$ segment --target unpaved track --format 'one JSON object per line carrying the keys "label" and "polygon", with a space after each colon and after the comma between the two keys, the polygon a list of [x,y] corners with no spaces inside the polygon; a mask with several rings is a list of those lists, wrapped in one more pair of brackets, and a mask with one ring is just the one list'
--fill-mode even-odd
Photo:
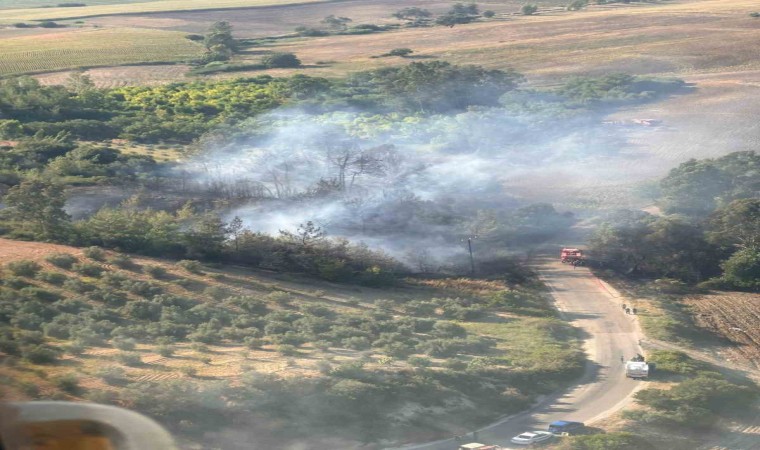
{"label": "unpaved track", "polygon": [[[630,400],[632,394],[646,383],[625,378],[621,355],[627,359],[640,352],[638,327],[633,316],[626,315],[620,306],[624,301],[616,291],[598,279],[587,268],[564,265],[555,260],[546,260],[537,267],[542,277],[552,290],[557,305],[565,319],[584,333],[584,344],[588,359],[584,375],[574,387],[545,399],[535,407],[523,413],[500,421],[477,432],[477,441],[486,444],[497,444],[510,448],[509,439],[524,431],[535,429],[544,430],[550,422],[563,419],[585,422],[589,424],[618,410]],[[405,447],[409,449],[450,450],[458,448],[459,443],[451,440]],[[473,435],[462,437],[462,443],[474,441]]]}

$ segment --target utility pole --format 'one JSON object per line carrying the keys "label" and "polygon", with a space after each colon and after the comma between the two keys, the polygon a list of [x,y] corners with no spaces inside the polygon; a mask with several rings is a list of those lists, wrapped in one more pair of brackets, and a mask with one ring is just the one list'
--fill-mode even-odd
{"label": "utility pole", "polygon": [[474,236],[470,236],[466,238],[468,245],[469,254],[470,260],[471,271],[471,275],[475,275],[475,270],[473,254],[472,245],[472,240],[479,238],[477,237],[479,236],[475,235]]}

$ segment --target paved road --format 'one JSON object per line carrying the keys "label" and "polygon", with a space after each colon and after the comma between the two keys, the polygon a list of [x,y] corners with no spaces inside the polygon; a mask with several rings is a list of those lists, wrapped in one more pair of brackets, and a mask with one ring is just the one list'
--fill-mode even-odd
{"label": "paved road", "polygon": [[[500,445],[510,448],[509,439],[522,432],[533,429],[545,430],[549,422],[564,419],[589,423],[617,410],[630,400],[630,395],[643,383],[625,378],[621,356],[627,359],[641,352],[638,342],[639,336],[633,317],[625,314],[620,305],[624,302],[613,289],[593,276],[589,270],[582,267],[574,268],[554,260],[547,260],[537,267],[542,277],[552,290],[557,306],[562,311],[563,317],[586,334],[584,344],[588,359],[585,372],[578,384],[566,391],[547,398],[531,410],[493,424],[477,432],[477,442]],[[446,450],[457,449],[458,443],[452,440],[405,447],[405,449]],[[462,439],[463,443],[474,441],[470,435]]]}

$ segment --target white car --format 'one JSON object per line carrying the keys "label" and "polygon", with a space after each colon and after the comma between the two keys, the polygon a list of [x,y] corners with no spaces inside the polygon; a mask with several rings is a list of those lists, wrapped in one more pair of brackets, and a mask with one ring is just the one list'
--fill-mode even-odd
{"label": "white car", "polygon": [[544,442],[552,438],[553,434],[549,432],[545,431],[532,431],[528,432],[525,432],[511,439],[511,443],[521,445],[529,445],[537,443]]}

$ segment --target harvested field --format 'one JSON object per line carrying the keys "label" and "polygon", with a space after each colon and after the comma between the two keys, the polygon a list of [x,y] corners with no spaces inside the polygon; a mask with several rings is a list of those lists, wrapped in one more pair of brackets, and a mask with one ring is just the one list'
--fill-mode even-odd
{"label": "harvested field", "polygon": [[[147,65],[94,68],[84,71],[97,86],[103,88],[113,88],[136,85],[145,86],[164,84],[184,80],[184,75],[191,68],[183,64],[174,64],[172,65]],[[37,75],[35,76],[43,85],[55,85],[64,84],[73,71],[62,71]]]}
{"label": "harvested field", "polygon": [[185,38],[183,34],[165,31],[121,28],[111,29],[87,29],[11,38],[2,40],[3,58],[0,62],[0,76],[25,73],[40,72],[87,67],[129,64],[148,62],[170,62],[181,61],[195,57],[201,53],[202,46]]}
{"label": "harvested field", "polygon": [[728,360],[737,361],[760,368],[760,295],[756,294],[734,292],[730,293],[700,296],[686,299],[685,303],[691,308],[695,323],[699,326],[724,338],[732,343],[724,352]]}
{"label": "harvested field", "polygon": [[[119,1],[117,5],[113,0],[107,0],[97,4],[90,5],[83,7],[26,8],[20,9],[6,9],[0,17],[0,22],[9,23],[24,21],[55,20],[117,14],[140,13],[170,11],[221,9],[252,7],[274,5],[284,5],[296,3],[306,3],[320,0],[215,0],[211,3],[206,0],[150,0],[138,2],[129,2]],[[14,0],[17,4],[24,0]]]}
{"label": "harvested field", "polygon": [[[301,26],[321,27],[320,21],[329,14],[352,18],[352,24],[365,23],[380,24],[400,22],[390,15],[397,10],[409,6],[409,2],[404,0],[389,0],[381,2],[370,0],[343,0],[345,1],[290,5],[286,7],[275,6],[229,11],[172,11],[147,15],[119,16],[109,16],[93,18],[88,23],[104,26],[126,26],[161,28],[197,33],[205,31],[213,22],[220,20],[229,20],[238,35],[244,37],[259,37],[279,35],[293,32],[296,27]],[[481,10],[492,10],[498,14],[509,14],[518,12],[523,3],[517,0],[500,1],[488,0],[477,3]],[[413,5],[427,9],[434,14],[444,13],[451,5],[451,1],[439,0],[419,0]],[[535,3],[542,6],[554,6],[564,4],[562,0],[543,0]]]}

